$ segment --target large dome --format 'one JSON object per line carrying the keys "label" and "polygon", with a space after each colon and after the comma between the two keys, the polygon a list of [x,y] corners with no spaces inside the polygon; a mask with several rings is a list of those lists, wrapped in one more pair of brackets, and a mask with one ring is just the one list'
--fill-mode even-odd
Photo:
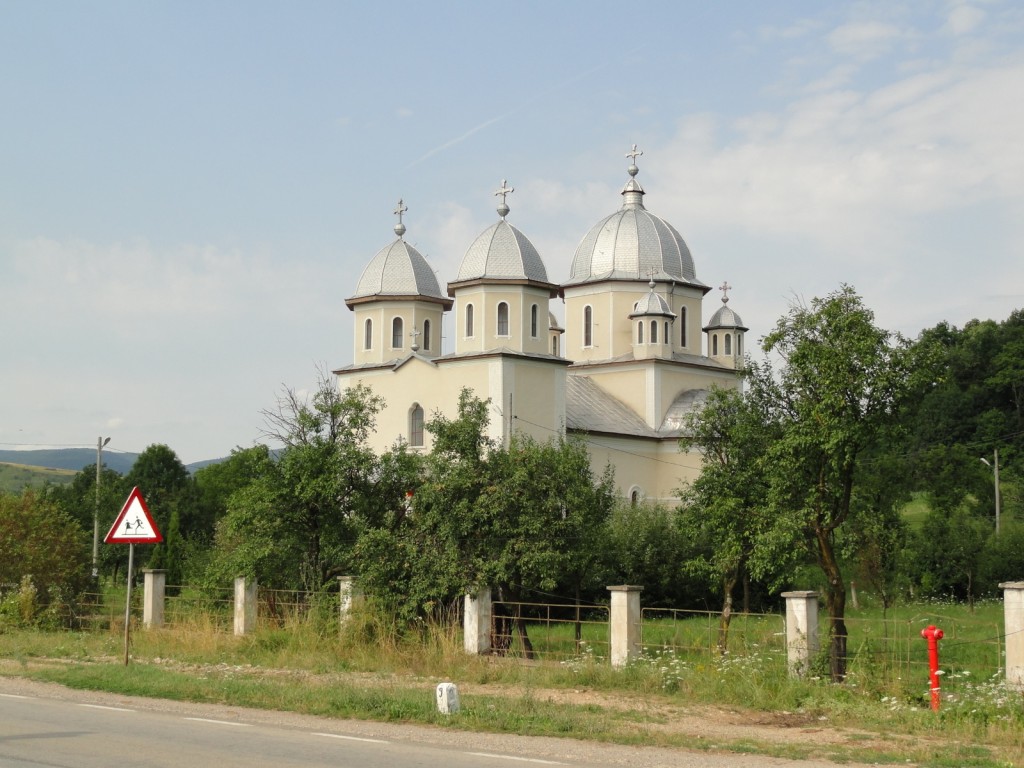
{"label": "large dome", "polygon": [[672,280],[707,289],[697,278],[694,263],[689,250],[682,237],[672,225],[646,210],[643,204],[644,191],[635,178],[638,169],[635,164],[629,167],[631,178],[622,190],[623,204],[621,209],[597,223],[582,240],[575,253],[567,286],[607,280]]}

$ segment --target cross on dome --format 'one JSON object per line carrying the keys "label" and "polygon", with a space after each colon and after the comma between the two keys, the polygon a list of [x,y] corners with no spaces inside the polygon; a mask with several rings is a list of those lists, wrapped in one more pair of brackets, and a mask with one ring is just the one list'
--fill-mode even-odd
{"label": "cross on dome", "polygon": [[727,281],[724,281],[722,285],[718,287],[723,293],[722,300],[723,304],[727,304],[729,300],[728,292],[733,286],[729,285]]}
{"label": "cross on dome", "polygon": [[501,196],[501,202],[497,210],[497,211],[503,220],[511,210],[506,203],[506,196],[514,192],[514,188],[507,186],[507,180],[503,179],[501,187],[497,191],[493,192],[495,196]]}
{"label": "cross on dome", "polygon": [[643,155],[643,151],[637,149],[637,145],[634,143],[632,147],[632,151],[628,152],[625,156],[631,160],[631,164],[627,172],[632,176],[636,176],[639,170],[636,164],[636,158]]}
{"label": "cross on dome", "polygon": [[398,224],[395,225],[394,230],[400,238],[405,234],[406,228],[402,222],[402,217],[404,213],[408,211],[408,207],[404,205],[403,199],[400,199],[397,206],[393,212],[394,214],[398,216]]}

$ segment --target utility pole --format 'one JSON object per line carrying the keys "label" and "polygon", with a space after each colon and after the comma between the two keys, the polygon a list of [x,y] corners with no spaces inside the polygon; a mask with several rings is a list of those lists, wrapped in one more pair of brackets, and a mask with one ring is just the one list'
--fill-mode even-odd
{"label": "utility pole", "polygon": [[102,452],[102,448],[108,444],[111,438],[109,437],[103,439],[101,435],[97,440],[96,478],[95,489],[94,524],[92,558],[92,577],[95,582],[98,578],[98,561],[99,523],[98,523],[100,499],[101,472],[102,462],[101,458]]}
{"label": "utility pole", "polygon": [[1000,524],[1001,504],[999,480],[999,468],[998,449],[994,449],[994,464],[990,464],[987,459],[981,457],[981,461],[992,468],[994,472],[995,510],[995,532],[998,537],[1000,530]]}

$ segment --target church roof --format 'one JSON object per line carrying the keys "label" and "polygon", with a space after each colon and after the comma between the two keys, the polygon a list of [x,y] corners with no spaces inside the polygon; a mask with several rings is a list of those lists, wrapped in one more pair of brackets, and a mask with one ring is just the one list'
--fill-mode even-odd
{"label": "church roof", "polygon": [[[433,270],[417,249],[404,241],[403,236],[406,230],[400,219],[395,228],[397,239],[377,252],[364,269],[358,281],[355,293],[346,301],[350,305],[358,301],[376,297],[424,298],[450,305],[450,300],[441,292],[437,278]],[[400,200],[396,213],[400,216],[407,209]]]}
{"label": "church roof", "polygon": [[[609,280],[672,280],[706,289],[705,285],[698,280],[690,251],[679,232],[670,224],[647,210],[643,203],[644,190],[636,179],[638,169],[634,162],[627,170],[631,177],[622,191],[623,204],[621,209],[595,224],[584,237],[576,251],[566,286]],[[634,159],[643,152],[637,152],[634,144],[634,150],[626,156]]]}
{"label": "church roof", "polygon": [[471,244],[462,261],[454,284],[479,280],[499,280],[530,281],[548,284],[548,278],[545,266],[535,246],[521,231],[506,221],[506,217],[510,210],[505,201],[505,196],[513,191],[503,179],[502,186],[495,194],[501,195],[502,202],[498,209],[500,220],[489,227]]}
{"label": "church roof", "polygon": [[633,311],[628,317],[633,318],[643,316],[661,316],[675,318],[676,314],[671,309],[667,301],[661,296],[654,292],[654,283],[652,279],[650,292],[637,302]]}
{"label": "church roof", "polygon": [[638,415],[622,402],[602,389],[587,376],[568,375],[566,383],[566,428],[575,431],[608,433],[642,437],[660,437],[659,433],[650,427]]}
{"label": "church roof", "polygon": [[728,307],[729,298],[728,291],[731,287],[726,281],[720,288],[723,292],[722,300],[723,304],[712,316],[709,322],[702,330],[706,331],[725,328],[732,328],[744,331],[750,330],[743,325],[743,321],[735,311]]}

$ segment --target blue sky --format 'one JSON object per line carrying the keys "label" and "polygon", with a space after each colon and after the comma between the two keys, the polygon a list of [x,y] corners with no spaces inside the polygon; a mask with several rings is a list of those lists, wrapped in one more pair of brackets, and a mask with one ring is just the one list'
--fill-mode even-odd
{"label": "blue sky", "polygon": [[[629,147],[636,142],[647,207],[682,232],[705,284],[731,283],[731,302],[757,339],[798,299],[823,295],[845,282],[856,286],[883,326],[912,336],[942,320],[1003,319],[1024,300],[1024,5],[1014,2],[520,2],[514,3],[0,2],[0,329],[0,446],[94,445],[97,435],[112,436],[110,449],[135,451],[166,442],[188,463],[254,443],[281,387],[310,388],[320,368],[339,367],[351,360],[352,315],[343,305],[368,260],[393,238],[395,203],[405,199],[407,238],[430,260],[443,285],[453,278],[468,245],[496,217],[494,191],[506,177],[514,189],[509,220],[535,242],[554,281],[566,280],[575,247],[592,224],[619,207]],[[705,300],[705,321],[720,303],[715,290]]]}

